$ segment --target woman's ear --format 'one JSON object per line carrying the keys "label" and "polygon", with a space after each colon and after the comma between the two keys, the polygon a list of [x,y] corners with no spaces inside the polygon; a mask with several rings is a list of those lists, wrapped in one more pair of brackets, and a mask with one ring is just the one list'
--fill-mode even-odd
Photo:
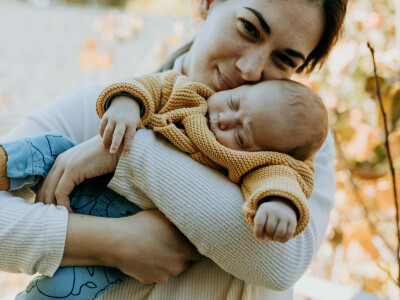
{"label": "woman's ear", "polygon": [[211,5],[214,1],[215,0],[200,0],[199,7],[199,13],[203,20],[205,20],[206,19]]}

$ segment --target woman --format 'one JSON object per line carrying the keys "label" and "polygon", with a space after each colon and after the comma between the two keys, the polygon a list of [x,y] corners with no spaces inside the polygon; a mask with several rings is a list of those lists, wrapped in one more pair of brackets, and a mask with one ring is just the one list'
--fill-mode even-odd
{"label": "woman", "polygon": [[[195,250],[160,213],[145,211],[131,217],[118,219],[106,219],[71,214],[67,216],[66,208],[27,204],[21,199],[2,193],[0,264],[4,271],[52,274],[61,261],[61,265],[101,265],[114,266],[143,282],[158,282],[168,280],[162,284],[145,285],[133,279],[128,280],[119,287],[105,294],[101,299],[125,299],[131,297],[138,299],[244,299],[266,299],[290,297],[291,292],[276,292],[272,291],[289,289],[305,271],[315,254],[322,240],[333,203],[334,183],[332,160],[334,153],[331,136],[315,158],[315,189],[310,201],[310,223],[305,233],[286,244],[271,243],[265,244],[254,240],[241,214],[242,196],[239,189],[223,177],[192,161],[188,157],[156,139],[148,130],[137,133],[131,154],[120,159],[118,170],[124,170],[137,179],[127,187],[128,198],[142,193],[151,198],[161,210],[197,248],[205,256],[181,274],[190,261],[200,259]],[[174,67],[192,79],[205,83],[217,91],[263,80],[289,77],[295,72],[313,68],[324,60],[335,41],[343,21],[347,1],[305,1],[235,0],[222,1],[200,0],[200,13],[205,21],[187,54],[174,61]],[[97,134],[97,124],[93,106],[100,87],[70,94],[31,115],[16,129],[8,135],[9,140],[43,131],[58,131],[81,143]],[[113,171],[117,162],[117,157],[100,148],[101,140],[93,138],[62,155],[41,188],[37,198],[47,203],[52,202],[55,194],[60,202],[77,183],[89,178]],[[167,178],[158,174],[171,170],[178,163],[177,171]],[[223,226],[228,223],[235,224],[236,230],[230,233]],[[198,181],[198,186],[187,188],[192,181]],[[202,190],[202,180],[207,181],[207,190]],[[132,186],[136,192],[129,196]],[[173,184],[174,192],[167,188]],[[208,207],[215,207],[211,213]],[[15,215],[21,218],[15,222]]]}

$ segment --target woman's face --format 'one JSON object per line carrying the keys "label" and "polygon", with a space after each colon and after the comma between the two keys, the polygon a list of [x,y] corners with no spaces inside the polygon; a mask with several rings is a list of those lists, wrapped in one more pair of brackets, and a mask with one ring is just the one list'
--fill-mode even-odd
{"label": "woman's face", "polygon": [[299,68],[318,43],[322,33],[324,24],[323,13],[320,7],[305,0],[230,0],[224,1],[200,0],[200,14],[205,20],[184,62],[183,73],[192,80],[204,83],[217,91],[230,89],[248,83],[252,83],[266,80],[288,78]]}

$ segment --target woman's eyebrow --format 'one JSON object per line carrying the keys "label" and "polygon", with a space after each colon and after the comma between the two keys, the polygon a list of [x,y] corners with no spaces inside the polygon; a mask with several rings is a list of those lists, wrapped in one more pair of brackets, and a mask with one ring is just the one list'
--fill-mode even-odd
{"label": "woman's eyebrow", "polygon": [[243,7],[246,9],[250,11],[256,16],[260,23],[262,28],[267,35],[271,35],[271,30],[269,26],[260,12],[252,8],[248,7]]}
{"label": "woman's eyebrow", "polygon": [[[250,11],[256,16],[259,21],[262,28],[267,35],[271,35],[271,31],[270,27],[264,18],[262,14],[258,11],[252,8],[248,7],[243,7],[246,9]],[[304,61],[306,60],[304,55],[301,53],[292,49],[288,48],[283,51],[289,55],[298,58],[302,59]]]}

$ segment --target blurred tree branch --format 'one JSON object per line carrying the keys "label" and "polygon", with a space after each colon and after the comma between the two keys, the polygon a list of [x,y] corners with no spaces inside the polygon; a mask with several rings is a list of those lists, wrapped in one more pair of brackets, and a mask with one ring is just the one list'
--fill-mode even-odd
{"label": "blurred tree branch", "polygon": [[392,276],[391,272],[389,272],[391,271],[387,269],[389,268],[384,267],[378,262],[377,266],[384,272],[387,274],[389,279],[392,280],[393,283],[397,285],[399,284]]}
{"label": "blurred tree branch", "polygon": [[397,195],[396,180],[394,168],[390,150],[389,141],[388,142],[389,135],[387,123],[386,114],[383,105],[382,97],[381,95],[379,81],[377,73],[374,53],[374,49],[368,41],[367,45],[371,53],[372,58],[373,62],[375,83],[376,87],[376,93],[378,98],[380,110],[382,114],[383,118],[384,127],[385,135],[385,145],[387,152],[387,156],[389,161],[389,165],[392,177],[394,196],[396,214],[397,248],[397,253],[396,257],[399,270],[398,271],[398,276],[397,283],[400,288],[400,240],[399,209]]}

